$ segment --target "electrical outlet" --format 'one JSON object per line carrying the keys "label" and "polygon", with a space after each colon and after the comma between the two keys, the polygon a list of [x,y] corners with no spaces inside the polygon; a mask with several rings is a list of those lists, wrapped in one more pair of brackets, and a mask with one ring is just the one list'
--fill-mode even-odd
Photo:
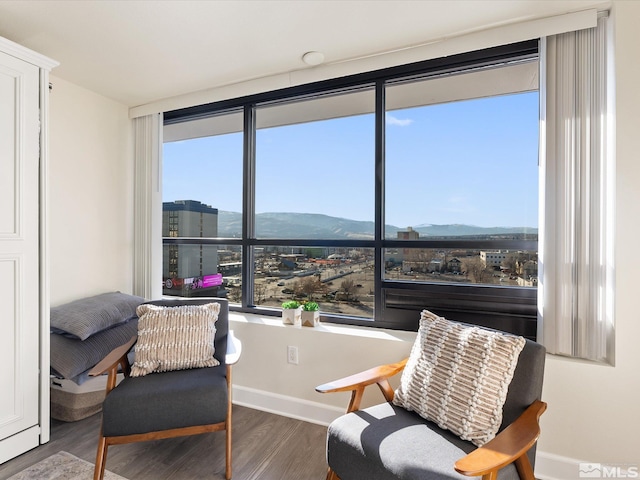
{"label": "electrical outlet", "polygon": [[288,346],[287,349],[287,359],[288,363],[293,364],[298,364],[298,347],[296,346]]}

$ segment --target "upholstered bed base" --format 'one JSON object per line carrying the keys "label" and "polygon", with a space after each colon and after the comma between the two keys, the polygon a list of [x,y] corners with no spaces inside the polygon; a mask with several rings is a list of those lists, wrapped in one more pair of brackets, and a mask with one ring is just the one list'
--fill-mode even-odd
{"label": "upholstered bed base", "polygon": [[[51,405],[51,417],[57,420],[68,422],[72,422],[84,419],[101,411],[102,407],[102,403],[105,397],[105,391],[107,376],[103,376],[92,378],[79,385],[72,380],[62,379],[52,377],[50,381]],[[119,381],[123,376],[118,374]]]}

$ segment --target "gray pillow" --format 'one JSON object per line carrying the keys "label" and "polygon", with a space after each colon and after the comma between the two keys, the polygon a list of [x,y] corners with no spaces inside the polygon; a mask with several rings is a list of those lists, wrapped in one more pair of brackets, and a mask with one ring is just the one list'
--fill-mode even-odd
{"label": "gray pillow", "polygon": [[144,298],[117,292],[112,292],[85,298],[52,308],[50,312],[51,320],[51,332],[65,335],[84,340],[94,334],[137,317],[136,308],[146,300]]}
{"label": "gray pillow", "polygon": [[51,345],[50,349],[51,369],[53,374],[59,377],[72,380],[79,384],[86,378],[77,378],[80,374],[92,368],[115,348],[124,344],[137,334],[138,318],[129,321],[98,333],[83,341],[63,335],[50,334]]}

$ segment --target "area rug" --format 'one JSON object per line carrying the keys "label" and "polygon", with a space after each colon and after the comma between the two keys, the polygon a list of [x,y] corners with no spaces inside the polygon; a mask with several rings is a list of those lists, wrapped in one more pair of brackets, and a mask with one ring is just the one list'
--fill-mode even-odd
{"label": "area rug", "polygon": [[[94,465],[66,452],[61,451],[43,460],[12,476],[8,480],[89,480],[93,478],[94,469]],[[104,480],[126,480],[125,478],[106,470]]]}

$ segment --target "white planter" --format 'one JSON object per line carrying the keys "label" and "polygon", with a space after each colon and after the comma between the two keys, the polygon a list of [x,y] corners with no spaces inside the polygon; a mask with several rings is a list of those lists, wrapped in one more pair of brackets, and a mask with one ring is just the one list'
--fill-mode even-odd
{"label": "white planter", "polygon": [[315,327],[319,325],[319,311],[302,311],[301,322],[302,320],[302,326]]}
{"label": "white planter", "polygon": [[282,309],[282,318],[283,324],[288,325],[301,326],[301,321],[302,307],[299,307],[295,309]]}

